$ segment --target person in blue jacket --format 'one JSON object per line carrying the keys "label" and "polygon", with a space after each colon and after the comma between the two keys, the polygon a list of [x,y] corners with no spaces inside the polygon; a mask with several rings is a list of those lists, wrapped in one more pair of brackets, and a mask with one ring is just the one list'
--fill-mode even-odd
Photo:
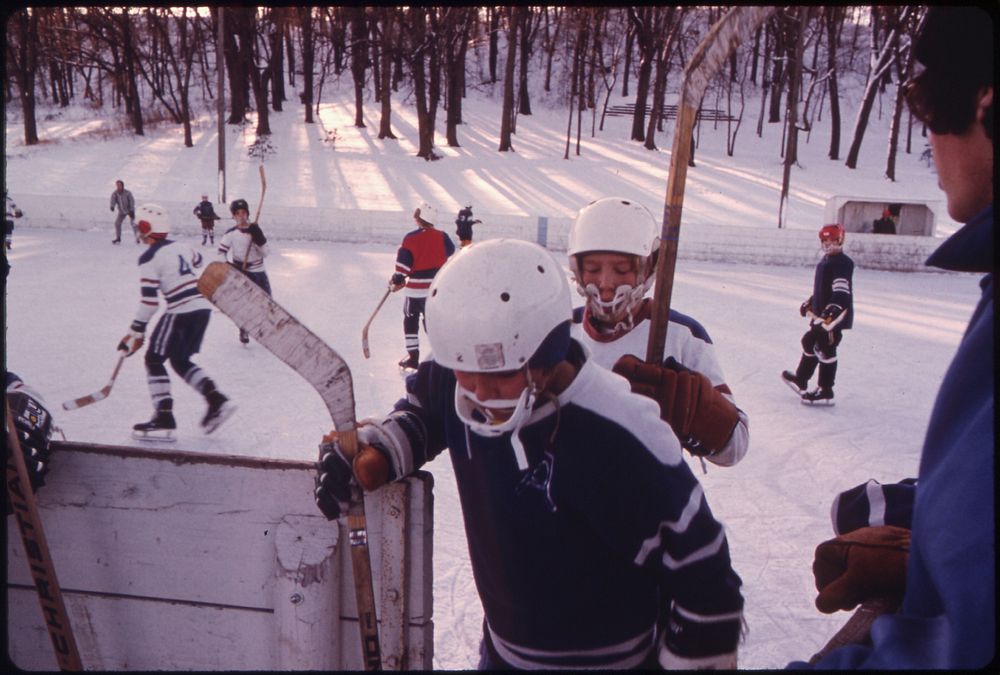
{"label": "person in blue jacket", "polygon": [[[912,523],[902,599],[899,608],[876,619],[871,628],[870,644],[850,645],[833,650],[812,665],[821,669],[982,669],[995,660],[996,625],[994,337],[994,217],[993,213],[994,93],[993,17],[978,7],[931,7],[913,49],[919,70],[906,86],[910,109],[928,128],[933,157],[950,216],[965,225],[939,247],[926,263],[947,270],[983,274],[980,284],[982,295],[940,387],[929,421],[914,492]],[[873,556],[847,554],[840,574],[823,582],[836,583],[843,598],[842,609],[880,594],[871,584]],[[822,595],[826,587],[817,575],[817,585]],[[805,662],[793,662],[790,667],[805,667]],[[868,540],[869,549],[878,541]]]}

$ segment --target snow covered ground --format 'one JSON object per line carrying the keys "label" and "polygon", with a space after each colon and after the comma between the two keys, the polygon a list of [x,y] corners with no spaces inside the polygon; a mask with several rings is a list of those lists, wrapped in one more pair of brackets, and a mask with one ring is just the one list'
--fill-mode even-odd
{"label": "snow covered ground", "polygon": [[[810,656],[843,622],[847,614],[828,617],[815,611],[811,564],[814,546],[831,535],[828,509],[835,493],[871,478],[888,482],[915,475],[927,418],[940,380],[979,294],[977,279],[969,275],[856,271],[856,324],[842,342],[835,408],[804,408],[778,379],[779,371],[796,365],[804,323],[796,309],[810,291],[813,269],[685,261],[681,257],[673,304],[707,326],[738,402],[750,416],[751,448],[744,462],[729,469],[692,467],[705,485],[709,503],[726,526],[736,569],[744,579],[748,632],[739,663],[746,668],[770,668]],[[267,157],[268,195],[262,222],[274,252],[266,263],[276,299],[347,358],[353,372],[359,417],[386,412],[404,389],[395,363],[403,354],[401,296],[392,295],[370,328],[371,360],[362,356],[359,333],[384,291],[396,251],[392,245],[339,243],[281,236],[283,208],[399,209],[399,237],[411,226],[406,213],[421,198],[436,200],[445,214],[473,202],[478,217],[495,214],[569,216],[593,198],[615,194],[637,199],[660,214],[670,152],[649,152],[627,142],[628,120],[614,117],[597,140],[584,137],[583,155],[563,161],[565,111],[536,105],[536,116],[519,118],[514,154],[495,153],[499,110],[493,97],[469,98],[459,149],[439,148],[445,159],[430,163],[414,158],[415,123],[411,108],[398,106],[393,119],[400,142],[377,141],[375,107],[368,103],[368,129],[354,129],[347,90],[320,114],[321,124],[306,129],[296,105],[272,117],[276,153]],[[20,125],[7,109],[6,176],[12,197],[51,207],[90,197],[96,210],[79,215],[102,223],[89,229],[45,229],[33,225],[31,210],[17,223],[6,294],[6,363],[47,397],[68,440],[129,445],[131,425],[151,415],[141,356],[126,361],[110,399],[75,412],[60,412],[59,403],[104,385],[138,302],[136,260],[141,248],[127,241],[113,248],[106,200],[116,178],[123,178],[138,199],[191,203],[174,220],[184,223],[202,191],[215,192],[215,125],[209,117],[198,120],[194,148],[183,149],[177,129],[148,129],[145,138],[85,133],[94,126],[68,109],[39,121],[44,144],[27,149],[20,140]],[[227,317],[215,313],[197,361],[240,406],[233,420],[209,438],[198,431],[202,398],[173,377],[180,450],[271,457],[311,458],[330,420],[311,387],[257,344],[243,347]],[[747,120],[734,158],[725,156],[723,133],[702,129],[698,168],[689,171],[684,224],[746,225],[746,246],[754,246],[754,228],[775,226],[780,174],[778,125],[766,126],[764,139],[756,139]],[[435,475],[435,668],[462,669],[476,666],[482,615],[469,568],[460,511],[449,462],[442,457],[428,467]],[[875,194],[901,198],[942,198],[932,171],[915,155],[902,155],[898,183],[883,179],[884,131],[870,131],[856,172],[825,158],[827,142],[819,125],[808,144],[800,143],[801,165],[793,171],[789,227],[811,229],[822,224],[822,206],[832,194]],[[256,161],[245,154],[250,135],[229,131],[229,197],[257,195]],[[332,128],[339,130],[334,148],[320,140]],[[953,222],[938,222],[939,234],[954,230]],[[669,133],[657,143],[669,149]],[[201,237],[181,235],[197,246]]]}

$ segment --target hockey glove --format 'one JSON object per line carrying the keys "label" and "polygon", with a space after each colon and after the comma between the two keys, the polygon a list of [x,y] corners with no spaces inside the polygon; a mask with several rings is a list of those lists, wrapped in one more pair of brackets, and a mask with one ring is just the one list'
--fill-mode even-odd
{"label": "hockey glove", "polygon": [[622,356],[614,365],[613,371],[629,380],[632,391],[654,399],[660,406],[661,418],[671,426],[685,448],[695,456],[709,456],[721,450],[729,440],[739,420],[739,413],[735,405],[718,390],[714,388],[706,376],[683,366],[671,357],[661,366],[646,363],[631,354]]}
{"label": "hockey glove", "polygon": [[251,237],[252,243],[260,247],[266,244],[267,240],[260,227],[257,223],[252,223],[247,229],[246,231]]}
{"label": "hockey glove", "polygon": [[127,334],[122,338],[117,347],[117,351],[124,351],[127,357],[132,355],[141,348],[144,342],[144,329],[139,331],[134,324]]}
{"label": "hockey glove", "polygon": [[737,666],[737,648],[740,637],[741,619],[731,615],[721,618],[699,615],[685,611],[676,604],[672,606],[669,619],[658,654],[659,665],[666,670],[735,670]]}
{"label": "hockey glove", "polygon": [[389,282],[389,286],[391,291],[395,292],[403,288],[405,284],[405,276],[399,273],[395,273],[391,278]]}
{"label": "hockey glove", "polygon": [[827,613],[852,609],[860,603],[875,598],[885,598],[895,605],[901,601],[905,588],[907,563],[910,544],[910,530],[893,526],[862,527],[861,528],[822,543],[816,549],[813,569],[818,595],[815,602],[820,612]]}
{"label": "hockey glove", "polygon": [[812,296],[809,298],[800,305],[800,314],[802,317],[806,317],[811,308],[812,300]]}
{"label": "hockey glove", "polygon": [[334,519],[345,513],[350,503],[352,487],[359,486],[368,492],[411,472],[413,463],[408,433],[417,428],[411,423],[401,423],[406,413],[395,413],[382,420],[367,419],[358,425],[358,452],[352,461],[348,459],[337,441],[339,435],[334,431],[323,437],[320,449],[319,473],[316,480],[315,499],[320,509],[328,519]]}

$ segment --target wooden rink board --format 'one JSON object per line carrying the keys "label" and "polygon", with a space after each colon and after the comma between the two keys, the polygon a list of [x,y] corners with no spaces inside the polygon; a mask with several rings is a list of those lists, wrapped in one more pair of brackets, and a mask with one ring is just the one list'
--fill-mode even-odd
{"label": "wooden rink board", "polygon": [[[37,494],[40,513],[85,670],[237,670],[362,669],[362,659],[346,521],[328,522],[313,501],[315,467],[309,462],[215,455],[180,451],[54,442],[50,474]],[[432,591],[432,477],[424,472],[365,496],[383,669],[431,669],[433,652]],[[56,663],[13,516],[7,517],[7,577],[8,659],[24,670],[55,670]]]}

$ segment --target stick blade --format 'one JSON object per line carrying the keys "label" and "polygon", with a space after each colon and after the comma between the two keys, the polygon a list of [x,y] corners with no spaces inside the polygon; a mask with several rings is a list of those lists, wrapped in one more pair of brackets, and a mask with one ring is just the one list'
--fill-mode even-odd
{"label": "stick blade", "polygon": [[64,410],[73,410],[95,403],[108,397],[110,393],[110,387],[106,386],[97,392],[69,401],[64,402],[62,406]]}

